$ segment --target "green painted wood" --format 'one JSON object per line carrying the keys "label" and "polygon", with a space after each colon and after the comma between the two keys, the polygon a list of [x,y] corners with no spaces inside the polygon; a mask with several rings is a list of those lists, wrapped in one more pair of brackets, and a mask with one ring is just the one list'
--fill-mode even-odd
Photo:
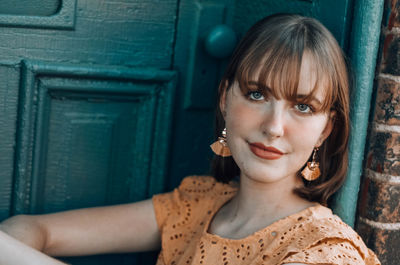
{"label": "green painted wood", "polygon": [[236,0],[235,3],[234,21],[233,25],[239,36],[243,36],[246,31],[257,21],[266,16],[277,13],[297,13],[309,16],[313,16],[316,12],[315,7],[315,3],[321,1],[312,0],[308,1],[298,0],[276,1],[277,0],[256,0],[252,1],[240,0]]}
{"label": "green painted wood", "polygon": [[[23,6],[16,6],[19,12],[0,9],[0,59],[0,106],[1,114],[0,167],[0,220],[19,212],[46,212],[87,206],[111,204],[142,199],[164,190],[169,158],[168,154],[170,141],[176,81],[176,77],[164,76],[164,69],[171,69],[177,14],[177,0],[158,1],[150,0],[100,0],[96,1],[62,0],[57,13],[48,17],[50,11],[45,6],[50,0],[40,1],[36,10]],[[113,255],[69,259],[71,264],[154,264],[154,255],[136,255]],[[30,133],[30,138],[22,139],[23,133]],[[30,118],[22,118],[26,113],[31,113]],[[28,92],[27,88],[33,88],[34,93]],[[22,104],[27,98],[32,102]],[[18,131],[17,125],[26,129]]]}
{"label": "green painted wood", "polygon": [[152,0],[136,1],[127,0],[91,1],[64,0],[60,12],[50,18],[52,24],[55,16],[59,16],[64,11],[69,11],[64,14],[77,23],[71,31],[56,27],[49,30],[45,17],[35,16],[12,16],[0,16],[0,21],[12,23],[0,28],[0,35],[2,39],[0,50],[0,106],[1,112],[0,118],[2,138],[0,148],[1,158],[0,215],[1,220],[10,216],[14,158],[18,98],[19,94],[20,64],[21,59],[35,60],[39,59],[44,62],[74,63],[74,65],[89,64],[100,70],[102,65],[109,66],[117,65],[149,68],[166,69],[170,67],[175,27],[176,4],[175,0],[169,0],[159,3]]}
{"label": "green painted wood", "polygon": [[345,51],[346,52],[348,51],[349,39],[351,27],[353,16],[353,12],[354,0],[337,0],[335,1],[314,1],[314,8],[315,10],[313,15],[327,27],[333,34],[336,38],[338,42]]}
{"label": "green painted wood", "polygon": [[371,98],[375,73],[376,62],[378,51],[384,1],[364,0],[355,0],[354,17],[352,35],[349,54],[354,67],[355,84],[351,96],[351,120],[352,124],[349,148],[349,161],[347,181],[335,198],[335,212],[340,215],[343,220],[353,227],[355,222],[356,209],[364,156],[365,144],[366,140]]}
{"label": "green painted wood", "polygon": [[14,88],[18,88],[19,84],[19,73],[20,71],[18,65],[0,65],[0,108],[1,112],[0,119],[0,133],[2,137],[0,137],[0,169],[0,221],[10,216],[10,210],[12,191],[14,164],[15,138],[16,130],[16,119],[18,96],[18,89],[11,89]]}
{"label": "green painted wood", "polygon": [[248,1],[244,0],[236,0],[235,5],[234,26],[239,35],[243,35],[248,28],[258,20],[268,15],[279,13],[294,13],[314,17],[321,21],[333,34],[343,48],[347,49],[348,37],[351,24],[353,0],[322,1],[314,0],[293,0],[287,1],[265,0]]}
{"label": "green painted wood", "polygon": [[[179,72],[179,83],[177,88],[172,145],[172,149],[168,183],[168,190],[175,188],[185,176],[195,174],[208,174],[211,155],[209,145],[214,139],[213,133],[215,97],[220,75],[225,61],[217,59],[207,54],[204,47],[204,39],[209,31],[216,25],[223,23],[228,25],[232,23],[234,0],[195,1],[191,0],[180,0],[179,5],[176,38],[172,68]],[[222,17],[211,17],[222,13]]]}
{"label": "green painted wood", "polygon": [[[0,46],[1,61],[16,64],[25,59],[59,62],[85,63],[105,65],[118,65],[152,67],[160,69],[167,69],[171,67],[171,59],[173,50],[177,0],[164,0],[160,2],[152,0],[101,0],[93,1],[63,0],[63,6],[57,15],[48,17],[20,16],[0,16],[0,23],[6,23],[0,29],[0,35],[2,39]],[[65,10],[65,17],[60,18],[63,10]],[[60,21],[56,21],[58,16]],[[51,28],[53,23],[55,28]]]}
{"label": "green painted wood", "polygon": [[18,128],[14,204],[14,213],[39,213],[140,200],[163,190],[169,142],[175,82],[175,72],[152,69],[147,70],[116,67],[103,67],[63,65],[39,62],[24,62],[20,98],[19,124]]}
{"label": "green painted wood", "polygon": [[[87,207],[131,202],[145,199],[164,190],[167,171],[174,95],[176,83],[176,72],[154,69],[138,69],[122,67],[62,64],[37,61],[24,61],[22,65],[19,117],[16,153],[13,204],[12,214],[27,213],[38,214]],[[154,255],[138,255],[113,255],[62,259],[72,264],[139,264],[145,261],[154,261]]]}
{"label": "green painted wood", "polygon": [[218,68],[217,60],[208,54],[205,48],[205,40],[211,30],[216,26],[224,22],[224,14],[226,7],[223,3],[216,3],[212,2],[202,3],[197,2],[195,6],[195,10],[190,31],[193,37],[189,46],[190,52],[190,58],[188,61],[188,69],[187,74],[189,75],[186,80],[185,86],[185,108],[198,109],[202,109],[206,108],[211,109],[214,107],[215,87],[218,82],[218,78],[217,74]]}
{"label": "green painted wood", "polygon": [[41,16],[50,16],[56,14],[61,6],[61,0],[4,0],[0,2],[0,14],[11,15],[20,15]]}
{"label": "green painted wood", "polygon": [[11,27],[26,27],[64,29],[74,29],[76,13],[76,0],[69,0],[55,1],[57,0],[35,1],[20,0],[18,1],[0,1],[0,25]]}
{"label": "green painted wood", "polygon": [[[57,12],[51,16],[47,4],[50,0],[45,0],[35,7],[15,6],[19,11],[0,8],[0,35],[2,39],[0,46],[0,106],[1,114],[0,167],[0,220],[19,212],[46,212],[87,206],[111,204],[142,199],[164,190],[169,158],[168,154],[170,141],[176,81],[175,75],[164,75],[164,69],[171,69],[177,14],[177,0],[158,1],[150,0],[101,0],[95,1],[67,0],[51,2],[61,4]],[[69,258],[70,264],[155,264],[154,255],[105,255],[97,257]],[[20,138],[28,132],[30,138]],[[33,88],[34,93],[28,92],[27,88]],[[26,129],[18,131],[17,125]],[[30,118],[22,117],[29,112]],[[30,104],[21,103],[29,99]]]}

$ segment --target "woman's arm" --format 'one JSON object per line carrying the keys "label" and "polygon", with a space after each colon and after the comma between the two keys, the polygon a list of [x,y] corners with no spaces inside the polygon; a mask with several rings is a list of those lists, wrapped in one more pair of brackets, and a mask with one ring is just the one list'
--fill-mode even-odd
{"label": "woman's arm", "polygon": [[155,250],[160,248],[160,235],[155,217],[153,205],[151,200],[146,200],[141,202],[114,206],[90,208],[63,212],[52,214],[29,216],[17,216],[9,219],[2,223],[0,227],[3,231],[34,248],[51,256],[75,256],[108,253],[136,252],[140,251]]}

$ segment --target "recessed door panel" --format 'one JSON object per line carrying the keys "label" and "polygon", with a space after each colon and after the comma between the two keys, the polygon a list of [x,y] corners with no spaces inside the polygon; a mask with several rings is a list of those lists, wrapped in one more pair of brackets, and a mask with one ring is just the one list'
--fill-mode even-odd
{"label": "recessed door panel", "polygon": [[[155,193],[163,192],[166,175],[175,81],[175,73],[171,71],[136,69],[104,66],[90,67],[72,65],[23,61],[16,159],[16,170],[12,213],[17,214],[25,213],[36,214],[54,212],[72,209],[132,202],[145,199]],[[92,257],[93,264],[105,264],[104,259],[100,260]]]}

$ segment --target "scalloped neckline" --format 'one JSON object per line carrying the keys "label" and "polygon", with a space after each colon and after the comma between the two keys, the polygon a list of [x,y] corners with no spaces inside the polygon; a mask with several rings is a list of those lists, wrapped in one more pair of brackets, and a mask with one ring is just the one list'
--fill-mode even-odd
{"label": "scalloped neckline", "polygon": [[304,215],[310,215],[317,210],[316,209],[321,207],[326,208],[318,203],[315,205],[306,208],[295,213],[282,218],[275,221],[269,225],[246,236],[242,238],[228,238],[220,236],[216,234],[209,233],[211,223],[214,218],[221,208],[229,202],[233,197],[230,197],[216,209],[214,211],[210,216],[206,222],[203,229],[202,234],[207,237],[217,239],[223,241],[240,244],[249,241],[254,240],[254,237],[269,234],[274,237],[278,235],[279,229],[273,229],[275,228],[279,228],[279,224],[285,221],[289,218],[293,219],[301,217],[304,217]]}

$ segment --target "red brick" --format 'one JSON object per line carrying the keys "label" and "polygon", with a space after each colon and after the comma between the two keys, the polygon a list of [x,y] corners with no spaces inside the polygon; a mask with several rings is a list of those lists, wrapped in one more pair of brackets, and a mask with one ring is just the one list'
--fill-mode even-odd
{"label": "red brick", "polygon": [[375,107],[374,121],[384,124],[389,125],[400,125],[400,84],[392,80],[384,78],[379,78],[377,84],[378,90]]}
{"label": "red brick", "polygon": [[380,68],[382,73],[390,74],[395,76],[400,75],[400,36],[392,33],[390,33],[385,36],[383,43],[382,55],[382,59]]}
{"label": "red brick", "polygon": [[357,231],[363,239],[369,248],[373,250],[380,260],[382,265],[398,265],[400,260],[400,253],[399,249],[400,241],[400,230],[384,230],[377,228],[372,227],[365,223],[361,221],[359,221],[356,228]]}
{"label": "red brick", "polygon": [[394,0],[390,1],[385,1],[385,13],[389,13],[388,22],[387,20],[387,25],[388,29],[392,29],[394,27],[400,27],[400,18],[399,14],[400,10],[400,1],[398,0]]}
{"label": "red brick", "polygon": [[400,176],[400,134],[396,133],[384,132],[380,132],[372,131],[370,138],[370,146],[369,151],[367,155],[366,167],[375,171],[379,173],[383,173],[398,176]]}
{"label": "red brick", "polygon": [[395,223],[400,222],[400,185],[396,185],[390,184],[385,181],[376,181],[366,177],[362,185],[361,190],[359,204],[359,216],[378,222],[389,223]]}

